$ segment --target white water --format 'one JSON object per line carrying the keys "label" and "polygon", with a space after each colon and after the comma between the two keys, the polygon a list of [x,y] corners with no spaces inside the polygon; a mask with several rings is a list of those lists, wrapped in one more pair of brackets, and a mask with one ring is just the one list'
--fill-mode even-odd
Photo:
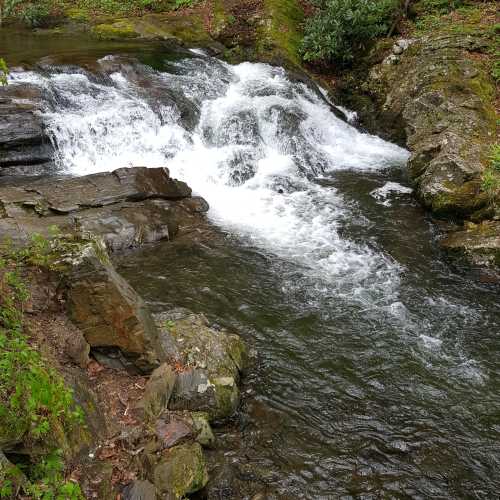
{"label": "white water", "polygon": [[[122,65],[111,56],[100,61],[104,72],[110,76],[104,81],[94,80],[84,73],[60,73],[44,76],[27,72],[14,74],[11,81],[29,81],[44,88],[50,103],[44,115],[59,149],[59,166],[75,174],[80,175],[134,165],[167,166],[173,176],[184,180],[211,204],[210,217],[219,225],[249,238],[252,243],[309,269],[309,273],[335,283],[353,297],[364,302],[383,299],[389,306],[396,298],[400,269],[390,258],[365,246],[339,236],[339,224],[353,215],[336,189],[320,187],[313,179],[338,170],[376,170],[404,165],[408,155],[406,151],[376,137],[361,133],[335,116],[319,92],[315,92],[302,83],[290,82],[284,70],[266,65],[246,63],[231,66],[207,57],[188,59],[173,65],[175,74],[147,71],[147,77],[156,91],[154,103],[139,81],[145,68]],[[199,118],[193,129],[182,123],[182,110],[165,97],[173,92],[188,100]]]}

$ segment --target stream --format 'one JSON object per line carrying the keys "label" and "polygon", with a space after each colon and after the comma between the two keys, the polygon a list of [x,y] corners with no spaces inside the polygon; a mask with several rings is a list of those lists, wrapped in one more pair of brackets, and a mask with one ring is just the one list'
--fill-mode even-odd
{"label": "stream", "polygon": [[252,63],[230,65],[194,49],[167,57],[141,58],[99,54],[91,65],[48,62],[25,70],[15,69],[10,76],[10,84],[29,83],[43,90],[43,116],[57,150],[56,166],[64,173],[80,175],[132,165],[164,166],[209,202],[214,238],[200,245],[184,238],[128,253],[121,261],[121,272],[156,310],[179,305],[207,315],[211,320],[241,333],[253,351],[253,365],[244,384],[245,397],[237,423],[218,432],[224,453],[216,458],[235,469],[241,481],[259,479],[278,498],[419,498],[497,498],[500,487],[500,309],[497,288],[473,282],[449,266],[436,244],[437,232],[412,195],[404,169],[409,154],[404,149],[354,129],[316,87],[278,67]]}

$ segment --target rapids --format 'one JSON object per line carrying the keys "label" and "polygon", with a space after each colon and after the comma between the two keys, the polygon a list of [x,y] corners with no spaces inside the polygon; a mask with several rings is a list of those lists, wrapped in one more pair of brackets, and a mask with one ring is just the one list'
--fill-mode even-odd
{"label": "rapids", "polygon": [[92,71],[75,66],[48,66],[11,73],[11,84],[29,83],[43,89],[43,115],[57,150],[57,167],[66,174],[80,175],[132,165],[165,166],[207,200],[211,207],[208,215],[222,237],[214,243],[196,248],[173,244],[159,245],[130,254],[121,271],[156,308],[165,304],[187,306],[241,332],[256,351],[256,366],[248,381],[249,396],[242,409],[243,428],[237,439],[229,432],[220,436],[231,449],[225,458],[242,470],[250,469],[285,498],[494,498],[500,486],[500,431],[499,308],[496,291],[470,282],[448,267],[434,244],[435,232],[412,197],[403,171],[409,154],[404,149],[357,130],[326,100],[321,90],[278,68],[263,64],[245,63],[233,66],[194,50],[190,56],[169,60],[154,68],[123,56],[103,56]]}

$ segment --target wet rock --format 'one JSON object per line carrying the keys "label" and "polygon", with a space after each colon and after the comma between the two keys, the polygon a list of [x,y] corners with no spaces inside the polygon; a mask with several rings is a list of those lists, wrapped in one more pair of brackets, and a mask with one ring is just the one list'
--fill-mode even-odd
{"label": "wet rock", "polygon": [[153,420],[159,417],[167,407],[175,385],[177,376],[173,370],[168,364],[164,363],[152,373],[146,385],[143,397],[139,403],[139,408],[141,408],[149,419]]}
{"label": "wet rock", "polygon": [[0,88],[0,176],[4,167],[25,166],[29,172],[29,166],[43,164],[50,162],[54,155],[54,149],[47,134],[41,117],[37,114],[38,108],[36,102],[40,97],[38,89],[28,84],[13,84],[6,87]]}
{"label": "wet rock", "polygon": [[[451,233],[448,237],[441,241],[441,245],[449,254],[460,262],[469,264],[475,267],[483,267],[492,269],[496,269],[500,268],[500,221],[486,221],[480,224],[467,224],[464,230]],[[500,280],[500,273],[498,277]]]}
{"label": "wet rock", "polygon": [[158,497],[156,487],[148,481],[142,480],[137,480],[132,483],[125,488],[122,494],[123,500],[156,500]]}
{"label": "wet rock", "polygon": [[469,217],[488,202],[476,187],[486,165],[490,146],[495,137],[494,83],[480,60],[467,56],[467,51],[485,51],[492,43],[488,34],[473,31],[466,37],[460,34],[438,32],[418,40],[399,40],[393,49],[398,55],[398,65],[380,64],[373,67],[363,88],[376,102],[379,109],[378,116],[381,127],[390,132],[392,139],[406,142],[411,152],[409,170],[416,186],[416,192],[425,205],[440,216]]}
{"label": "wet rock", "polygon": [[198,223],[203,219],[201,215],[207,208],[207,204],[200,198],[191,199],[191,189],[184,183],[170,178],[168,170],[161,168],[151,169],[136,167],[76,178],[44,179],[0,187],[0,230],[18,244],[26,243],[34,231],[48,237],[53,226],[57,226],[64,232],[84,236],[89,233],[100,236],[110,250],[115,251],[172,238],[177,234],[180,224],[187,226]]}
{"label": "wet rock", "polygon": [[149,311],[143,301],[127,282],[117,273],[109,260],[102,242],[94,241],[82,246],[78,255],[74,257],[66,279],[67,286],[66,301],[69,317],[81,330],[87,342],[93,347],[117,347],[140,371],[148,373],[159,365],[167,356],[159,342],[157,329]]}
{"label": "wet rock", "polygon": [[227,418],[235,411],[239,403],[239,394],[238,383],[246,362],[246,350],[243,342],[240,337],[222,330],[211,329],[207,320],[203,315],[197,315],[181,308],[170,312],[155,315],[155,320],[158,325],[167,325],[169,334],[175,339],[184,362],[190,369],[180,373],[177,380],[169,407],[176,410],[207,411],[212,420]]}
{"label": "wet rock", "polygon": [[204,458],[201,446],[197,443],[176,446],[167,451],[162,459],[154,469],[153,476],[155,485],[162,495],[172,495],[172,498],[179,499],[202,489],[208,483],[208,475]]}

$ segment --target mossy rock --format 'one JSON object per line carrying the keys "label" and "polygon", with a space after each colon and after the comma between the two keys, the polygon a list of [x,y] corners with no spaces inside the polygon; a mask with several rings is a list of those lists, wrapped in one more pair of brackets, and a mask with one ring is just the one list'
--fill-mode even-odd
{"label": "mossy rock", "polygon": [[191,415],[192,425],[194,430],[196,434],[196,441],[200,444],[205,447],[212,448],[215,444],[215,438],[214,434],[210,425],[210,418],[207,412],[192,412]]}
{"label": "mossy rock", "polygon": [[104,40],[110,40],[128,38],[136,38],[140,36],[138,32],[135,29],[132,23],[127,20],[122,20],[116,22],[112,24],[100,24],[92,28],[92,33],[97,37]]}
{"label": "mossy rock", "polygon": [[88,11],[85,9],[74,7],[66,10],[65,13],[66,16],[69,20],[80,23],[86,23],[90,21],[91,17]]}
{"label": "mossy rock", "polygon": [[204,488],[208,481],[208,474],[202,448],[199,443],[194,443],[177,446],[168,450],[162,459],[154,469],[153,478],[154,483],[161,495],[170,495],[177,500]]}
{"label": "mossy rock", "polygon": [[301,26],[304,19],[304,12],[298,0],[264,0],[263,4],[264,10],[262,23],[257,32],[257,38],[256,49],[258,58],[285,65],[300,66],[301,62],[299,55],[299,48],[302,38]]}

